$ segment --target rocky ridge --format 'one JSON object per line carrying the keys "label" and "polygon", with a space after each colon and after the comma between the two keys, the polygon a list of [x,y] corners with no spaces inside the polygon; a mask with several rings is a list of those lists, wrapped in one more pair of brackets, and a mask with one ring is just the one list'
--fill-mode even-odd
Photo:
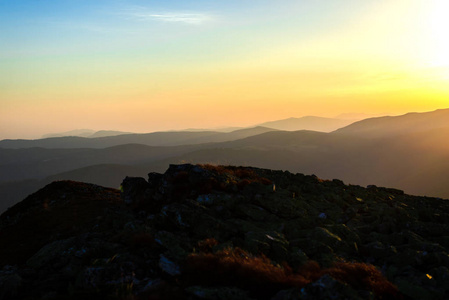
{"label": "rocky ridge", "polygon": [[171,166],[164,174],[150,173],[148,179],[127,177],[123,180],[121,191],[72,181],[54,182],[3,213],[0,218],[0,299],[268,299],[446,299],[449,294],[449,200],[406,195],[400,190],[373,186],[365,187],[344,184],[341,180],[322,180],[314,176],[258,168],[185,164]]}

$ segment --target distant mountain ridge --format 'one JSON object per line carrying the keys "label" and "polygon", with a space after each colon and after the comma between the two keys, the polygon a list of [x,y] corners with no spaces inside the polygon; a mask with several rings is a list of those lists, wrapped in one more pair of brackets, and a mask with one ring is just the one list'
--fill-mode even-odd
{"label": "distant mountain ridge", "polygon": [[101,137],[114,136],[124,134],[130,134],[130,132],[117,131],[109,130],[104,130],[96,131],[89,129],[76,129],[78,130],[74,130],[58,133],[54,133],[46,134],[41,137],[41,139],[51,138],[70,137],[77,137],[94,138]]}
{"label": "distant mountain ridge", "polygon": [[333,118],[338,119],[348,120],[359,121],[365,119],[371,118],[384,116],[388,114],[375,114],[357,113],[344,113],[340,114]]}
{"label": "distant mountain ridge", "polygon": [[[449,110],[440,110],[433,112],[408,114],[403,116],[367,119],[330,133],[303,130],[297,131],[283,131],[260,127],[239,130],[228,133],[218,132],[166,132],[138,135],[129,135],[91,139],[87,138],[58,138],[36,141],[15,141],[34,148],[8,149],[0,145],[0,211],[19,201],[26,191],[31,192],[55,179],[68,179],[88,182],[110,187],[118,187],[120,175],[141,176],[144,170],[161,172],[169,165],[183,162],[240,165],[251,165],[257,167],[315,174],[322,178],[340,178],[348,183],[362,185],[372,184],[397,187],[413,194],[449,198],[449,140]],[[143,142],[161,144],[165,146],[147,146]],[[49,145],[37,143],[49,141],[58,143]],[[68,148],[72,145],[85,148]],[[98,144],[81,144],[85,142]]]}
{"label": "distant mountain ridge", "polygon": [[440,109],[435,111],[422,113],[408,113],[404,115],[391,117],[390,116],[371,118],[362,120],[337,130],[334,132],[361,136],[368,138],[375,138],[391,136],[415,132],[422,132],[427,130],[443,128],[449,127],[449,109]]}
{"label": "distant mountain ridge", "polygon": [[[308,116],[296,118],[296,117],[262,123],[257,125],[245,127],[226,127],[214,129],[199,129],[195,128],[180,130],[161,131],[164,132],[213,132],[228,133],[236,131],[250,129],[256,127],[266,127],[279,130],[295,131],[300,130],[310,130],[324,132],[329,132],[345,126],[362,118],[360,114],[353,114],[357,117],[351,118],[346,117],[338,118],[329,118],[313,116]],[[110,130],[104,130],[96,131],[89,129],[78,129],[65,132],[57,133],[44,134],[41,139],[67,137],[77,137],[94,138],[105,137],[129,134],[138,134],[136,133]],[[150,132],[149,134],[158,132]]]}
{"label": "distant mountain ridge", "polygon": [[95,131],[90,129],[75,129],[77,130],[65,131],[67,132],[53,133],[45,134],[41,137],[42,139],[49,138],[61,137],[72,136],[84,137],[88,137],[95,133]]}
{"label": "distant mountain ridge", "polygon": [[87,137],[92,138],[104,137],[121,135],[126,134],[133,134],[130,132],[117,131],[109,130],[99,130],[101,131],[96,131],[96,132],[89,136]]}
{"label": "distant mountain ridge", "polygon": [[294,117],[281,120],[272,121],[259,124],[261,126],[272,128],[280,130],[290,131],[305,130],[310,130],[324,132],[330,132],[346,126],[354,122],[354,120],[346,120],[342,119],[328,118],[312,116],[304,116],[306,117],[294,118]]}
{"label": "distant mountain ridge", "polygon": [[0,148],[16,149],[23,148],[30,148],[34,147],[67,149],[70,148],[104,148],[127,144],[139,144],[151,146],[178,146],[192,144],[208,143],[229,141],[276,130],[275,129],[258,126],[259,127],[247,128],[228,132],[202,131],[189,132],[181,131],[156,132],[144,134],[126,134],[93,138],[75,137],[60,137],[35,140],[4,140],[0,141]]}

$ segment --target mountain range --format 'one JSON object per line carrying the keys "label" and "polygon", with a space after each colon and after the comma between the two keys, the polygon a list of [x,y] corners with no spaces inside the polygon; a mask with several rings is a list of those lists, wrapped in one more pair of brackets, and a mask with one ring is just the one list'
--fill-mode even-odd
{"label": "mountain range", "polygon": [[[203,132],[212,131],[225,133],[255,127],[266,127],[274,129],[291,131],[302,130],[310,130],[326,132],[330,132],[342,127],[346,126],[354,122],[368,117],[370,115],[354,114],[349,114],[346,116],[341,114],[341,117],[333,118],[329,118],[310,116],[295,118],[294,117],[285,119],[267,122],[245,128],[241,127],[226,127],[214,129],[201,129],[193,128],[181,130],[183,132]],[[79,129],[64,132],[47,134],[43,135],[41,139],[60,137],[78,137],[93,138],[132,134],[131,132],[127,132],[108,130],[95,131],[90,129]]]}
{"label": "mountain range", "polygon": [[368,118],[328,133],[308,130],[288,131],[264,127],[245,128],[229,132],[207,131],[193,132],[160,132],[145,134],[128,134],[96,138],[66,137],[31,140],[0,140],[0,182],[1,212],[30,193],[54,180],[77,180],[117,188],[123,176],[142,176],[151,171],[163,172],[169,164],[186,162],[243,165],[313,174],[326,179],[339,178],[350,184],[367,185],[372,184],[399,188],[413,194],[449,198],[449,148],[447,137],[449,133],[449,108],[425,113],[412,113],[401,116]]}
{"label": "mountain range", "polygon": [[113,136],[123,134],[128,134],[131,132],[127,132],[108,130],[104,130],[96,131],[89,129],[80,129],[76,130],[73,130],[64,132],[56,133],[44,134],[41,139],[60,137],[74,136],[81,137],[93,138],[100,137]]}
{"label": "mountain range", "polygon": [[78,137],[73,136],[49,138],[34,140],[4,140],[0,141],[0,148],[16,149],[23,148],[39,147],[46,148],[104,148],[127,144],[139,144],[151,146],[175,146],[206,143],[230,141],[266,132],[276,130],[271,128],[261,127],[254,127],[237,130],[230,132],[204,131],[179,131],[157,132],[142,134],[124,134],[113,136],[108,136],[92,138]]}
{"label": "mountain range", "polygon": [[280,130],[289,131],[306,130],[310,130],[324,132],[330,132],[346,126],[354,122],[354,119],[348,119],[328,118],[312,116],[307,116],[299,118],[291,118],[263,123],[258,125],[260,126],[267,127]]}

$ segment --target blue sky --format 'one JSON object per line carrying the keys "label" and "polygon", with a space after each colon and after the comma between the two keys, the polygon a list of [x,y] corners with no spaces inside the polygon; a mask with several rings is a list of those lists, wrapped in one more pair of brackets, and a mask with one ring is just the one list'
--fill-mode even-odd
{"label": "blue sky", "polygon": [[[118,51],[123,48],[132,48],[141,45],[149,45],[186,36],[194,38],[202,37],[220,39],[234,38],[239,39],[237,31],[241,31],[241,43],[260,40],[273,39],[273,43],[282,38],[282,31],[290,38],[299,38],[322,31],[326,31],[355,14],[357,9],[363,10],[370,1],[364,1],[364,5],[355,7],[351,6],[353,1],[312,1],[290,1],[275,2],[271,1],[86,1],[0,1],[0,20],[2,43],[1,55],[5,56],[43,54],[62,54],[79,51],[112,51]],[[296,36],[289,36],[293,32]]]}

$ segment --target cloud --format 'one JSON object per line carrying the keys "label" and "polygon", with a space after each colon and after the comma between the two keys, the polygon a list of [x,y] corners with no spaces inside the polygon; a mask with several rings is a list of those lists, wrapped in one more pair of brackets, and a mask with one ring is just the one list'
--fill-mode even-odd
{"label": "cloud", "polygon": [[156,20],[160,20],[166,22],[181,22],[191,24],[199,24],[203,23],[212,19],[210,16],[203,14],[181,13],[163,13],[161,14],[152,14],[148,15],[148,17]]}
{"label": "cloud", "polygon": [[134,19],[140,21],[150,21],[152,20],[164,22],[178,23],[193,24],[201,24],[213,20],[213,18],[211,15],[203,13],[171,12],[152,12],[142,8],[140,9],[134,9],[126,11],[122,15],[130,19]]}

